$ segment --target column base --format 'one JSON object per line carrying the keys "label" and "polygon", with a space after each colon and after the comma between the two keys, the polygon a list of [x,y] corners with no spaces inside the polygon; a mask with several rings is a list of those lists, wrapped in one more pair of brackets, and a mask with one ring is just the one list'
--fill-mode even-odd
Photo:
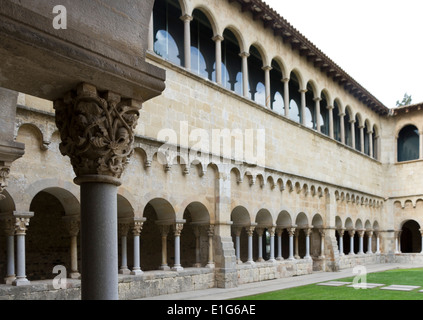
{"label": "column base", "polygon": [[10,285],[12,285],[15,280],[16,280],[16,276],[14,275],[10,275],[11,276],[7,276],[5,279],[4,277],[5,284]]}
{"label": "column base", "polygon": [[179,265],[180,266],[176,266],[172,267],[173,268],[170,270],[175,271],[179,272],[184,270],[184,268],[183,267]]}
{"label": "column base", "polygon": [[248,261],[244,263],[250,265],[254,265],[257,264],[253,261]]}
{"label": "column base", "polygon": [[215,264],[213,263],[208,263],[206,266],[206,268],[214,269],[215,268]]}
{"label": "column base", "polygon": [[263,262],[266,261],[262,258],[257,258],[259,259],[255,262]]}
{"label": "column base", "polygon": [[12,284],[14,286],[25,286],[30,285],[30,281],[29,280],[25,278],[22,278],[18,279],[18,278],[14,280]]}
{"label": "column base", "polygon": [[282,261],[285,259],[281,257],[277,257],[276,260],[277,261]]}
{"label": "column base", "polygon": [[276,261],[276,259],[270,259],[266,262],[275,263]]}
{"label": "column base", "polygon": [[126,275],[130,275],[131,273],[131,271],[126,267],[127,268],[122,268],[119,270],[119,274]]}
{"label": "column base", "polygon": [[172,269],[167,265],[163,265],[159,267],[159,270],[165,271],[169,271]]}
{"label": "column base", "polygon": [[[303,258],[305,259],[303,260],[312,260],[311,256],[307,256]],[[319,256],[319,258],[320,258],[320,257]]]}
{"label": "column base", "polygon": [[236,262],[239,266],[240,265],[244,263],[240,260],[236,260],[238,261]]}
{"label": "column base", "polygon": [[81,274],[78,272],[71,272],[69,278],[72,279],[81,279]]}
{"label": "column base", "polygon": [[130,273],[130,275],[138,276],[143,274],[143,271],[141,270],[132,270]]}

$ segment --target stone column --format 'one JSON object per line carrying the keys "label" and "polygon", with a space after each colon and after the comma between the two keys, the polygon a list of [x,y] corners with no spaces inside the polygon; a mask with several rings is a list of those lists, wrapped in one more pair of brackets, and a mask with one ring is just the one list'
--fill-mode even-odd
{"label": "stone column", "polygon": [[357,233],[358,231],[359,239],[359,250],[358,254],[361,255],[365,254],[364,253],[363,244],[364,234],[364,230],[358,230]]}
{"label": "stone column", "polygon": [[304,259],[309,260],[311,259],[310,252],[310,236],[312,232],[312,228],[306,228],[304,230],[306,237],[306,253]]}
{"label": "stone column", "polygon": [[16,219],[12,217],[9,217],[3,220],[4,226],[4,230],[7,237],[7,274],[5,280],[6,285],[12,285],[16,279],[15,268],[15,248],[14,244],[15,240],[15,221]]}
{"label": "stone column", "polygon": [[355,149],[355,122],[357,122],[353,119],[351,120],[350,121],[350,128],[351,134],[352,148]]}
{"label": "stone column", "polygon": [[301,124],[305,126],[306,124],[305,114],[306,104],[306,94],[307,90],[305,89],[300,89],[299,91],[301,95]]}
{"label": "stone column", "polygon": [[344,256],[345,255],[344,253],[343,238],[345,231],[345,229],[338,229],[339,239],[339,254],[340,256]]}
{"label": "stone column", "polygon": [[248,65],[248,57],[251,55],[247,52],[243,52],[239,54],[242,59],[242,72],[243,78],[242,76],[243,82],[243,96],[246,98],[250,97],[249,96],[249,84]]}
{"label": "stone column", "polygon": [[211,268],[211,269],[215,268],[214,258],[213,251],[213,246],[214,228],[215,227],[214,225],[210,225],[207,230],[208,240],[209,240],[208,251],[208,262],[206,266],[207,268]]}
{"label": "stone column", "polygon": [[258,237],[258,257],[257,262],[262,262],[264,261],[263,256],[263,249],[262,251],[263,245],[262,240],[263,238],[264,228],[260,227],[256,227],[255,229]]}
{"label": "stone column", "polygon": [[380,233],[379,231],[375,231],[376,241],[376,252],[374,253],[378,254],[382,253],[380,251]]}
{"label": "stone column", "polygon": [[134,240],[133,247],[134,252],[133,255],[133,271],[132,269],[131,275],[142,275],[143,271],[141,270],[140,261],[140,236],[145,219],[139,219],[135,218],[132,230],[133,236],[133,242]]}
{"label": "stone column", "polygon": [[315,98],[314,97],[315,106],[316,124],[316,130],[319,132],[321,132],[321,122],[320,115],[321,117],[320,110],[320,101],[323,100],[319,97]]}
{"label": "stone column", "polygon": [[283,229],[281,228],[277,228],[276,230],[277,234],[278,244],[278,252],[276,260],[280,261],[284,260],[282,254],[282,239]]}
{"label": "stone column", "polygon": [[334,122],[333,113],[334,107],[330,105],[327,106],[327,107],[329,115],[329,134],[330,138],[334,139]]}
{"label": "stone column", "polygon": [[339,116],[340,125],[341,143],[344,144],[346,143],[345,138],[345,128],[344,121],[345,113],[340,113]]}
{"label": "stone column", "polygon": [[295,242],[294,246],[294,250],[295,254],[294,253],[295,259],[300,259],[299,252],[299,234],[301,230],[300,229],[296,229],[294,235],[294,242]]}
{"label": "stone column", "polygon": [[270,108],[271,104],[271,93],[270,76],[270,72],[272,69],[272,67],[270,66],[264,66],[262,69],[264,70],[265,78],[265,106],[268,108]]}
{"label": "stone column", "polygon": [[256,226],[247,226],[246,229],[248,237],[248,258],[246,263],[249,264],[255,264],[253,260],[253,234],[255,227]]}
{"label": "stone column", "polygon": [[360,149],[361,153],[365,153],[364,138],[364,126],[360,125],[359,127],[360,131]]}
{"label": "stone column", "polygon": [[127,235],[129,231],[130,225],[130,223],[125,221],[126,222],[119,222],[118,225],[118,235],[120,236],[121,240],[121,266],[119,270],[119,274],[128,275],[132,272],[128,269],[127,260]]}
{"label": "stone column", "polygon": [[284,99],[285,113],[285,117],[289,118],[289,108],[290,104],[289,89],[289,83],[290,79],[288,78],[283,78],[282,81],[284,85]]}
{"label": "stone column", "polygon": [[221,44],[224,39],[221,35],[217,35],[211,39],[215,42],[215,52],[216,58],[215,56],[216,62],[216,83],[221,84],[222,84],[222,53]]}
{"label": "stone column", "polygon": [[23,213],[19,212],[14,212],[15,220],[16,247],[16,279],[11,283],[15,286],[21,286],[30,284],[26,276],[26,260],[25,237],[26,233],[30,220],[35,214],[31,212]]}
{"label": "stone column", "polygon": [[320,236],[321,234],[321,238],[320,245],[321,243],[320,253],[320,257],[318,258],[324,259],[325,257],[325,240],[326,230],[322,228],[322,229],[319,230]]}
{"label": "stone column", "polygon": [[159,268],[160,270],[164,270],[166,271],[170,270],[170,267],[168,266],[167,259],[167,238],[170,227],[169,225],[158,225],[160,232],[161,236],[161,240],[162,246],[161,245],[162,255],[162,262],[160,267]]}
{"label": "stone column", "polygon": [[200,247],[200,242],[201,226],[197,225],[193,225],[193,232],[195,236],[196,246],[195,252],[196,254],[196,262],[193,267],[200,268],[201,266]]}
{"label": "stone column", "polygon": [[172,269],[174,271],[182,271],[183,269],[180,262],[180,238],[183,227],[183,223],[176,223],[173,225],[174,235],[174,242],[175,258],[174,265]]}
{"label": "stone column", "polygon": [[277,227],[273,226],[269,228],[270,238],[270,255],[269,262],[273,262],[272,263],[276,261],[275,258],[275,234],[276,228]]}
{"label": "stone column", "polygon": [[423,159],[423,131],[419,131],[419,159]]}
{"label": "stone column", "polygon": [[133,153],[135,136],[134,131],[138,121],[141,103],[131,99],[124,99],[119,95],[109,91],[100,93],[95,86],[84,83],[79,85],[76,91],[67,93],[63,99],[54,101],[54,107],[56,111],[56,123],[61,136],[60,152],[65,156],[69,156],[76,175],[74,182],[80,186],[81,192],[81,257],[82,263],[81,296],[83,300],[118,300],[118,292],[117,189],[121,184],[120,178]]}
{"label": "stone column", "polygon": [[371,231],[367,231],[368,241],[368,245],[367,254],[373,254],[372,249],[372,241],[373,231],[369,230]]}
{"label": "stone column", "polygon": [[75,217],[71,216],[65,216],[64,218],[65,226],[71,238],[70,241],[71,265],[71,271],[69,275],[70,279],[80,279],[81,275],[78,270],[78,260],[77,241],[77,237],[79,233],[80,229],[80,220],[79,216]]}
{"label": "stone column", "polygon": [[371,129],[369,132],[368,130],[369,142],[369,155],[372,159],[373,157],[373,132]]}
{"label": "stone column", "polygon": [[423,254],[423,229],[419,229],[419,230],[421,234],[421,252],[419,253]]}
{"label": "stone column", "polygon": [[397,254],[401,253],[400,241],[401,231],[402,230],[399,230],[395,231],[395,254]]}
{"label": "stone column", "polygon": [[296,228],[294,227],[290,227],[286,229],[289,235],[289,256],[288,260],[295,260],[294,253],[294,236]]}
{"label": "stone column", "polygon": [[349,230],[348,231],[348,232],[350,236],[350,251],[349,255],[355,255],[354,250],[354,238],[355,230],[353,229]]}
{"label": "stone column", "polygon": [[184,25],[184,58],[185,56],[184,66],[187,70],[191,70],[191,37],[190,24],[193,19],[193,17],[189,15],[185,14],[180,19],[183,21]]}
{"label": "stone column", "polygon": [[238,227],[240,226],[236,227],[233,227],[233,231],[235,235],[235,251],[237,264],[242,264],[242,262],[240,258],[240,237],[242,229],[242,227]]}

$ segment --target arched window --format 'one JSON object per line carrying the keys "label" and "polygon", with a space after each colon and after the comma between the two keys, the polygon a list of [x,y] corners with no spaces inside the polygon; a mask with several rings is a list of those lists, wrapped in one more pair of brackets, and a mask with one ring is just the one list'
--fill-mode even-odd
{"label": "arched window", "polygon": [[213,40],[213,31],[210,23],[205,14],[201,11],[196,9],[193,13],[193,20],[191,23],[191,71],[199,75],[212,81],[215,81],[216,77],[215,72],[215,44]]}
{"label": "arched window", "polygon": [[327,101],[328,101],[325,95],[326,94],[322,94],[320,104],[320,132],[328,136],[329,136],[329,110],[327,109],[328,105]]}
{"label": "arched window", "polygon": [[408,161],[413,160],[419,159],[419,133],[416,127],[412,125],[408,125],[401,130],[398,137],[398,144],[397,142],[398,150],[398,162]]}
{"label": "arched window", "polygon": [[316,119],[314,95],[314,91],[310,84],[307,86],[306,99],[305,118],[305,126],[313,129],[317,129],[316,124]]}
{"label": "arched window", "polygon": [[298,79],[294,73],[291,73],[289,84],[289,90],[290,106],[289,117],[290,119],[295,121],[301,123],[301,119],[302,119],[300,111],[301,101],[300,87]]}
{"label": "arched window", "polygon": [[272,64],[272,69],[270,72],[270,77],[271,99],[270,103],[271,109],[279,114],[284,114],[284,103],[283,90],[284,92],[282,80],[283,77],[281,69],[278,63],[276,63],[273,59]]}
{"label": "arched window", "polygon": [[266,105],[265,83],[264,78],[263,64],[261,56],[258,50],[253,46],[251,46],[250,51],[250,55],[248,59],[249,84],[250,98],[256,102],[262,105]]}
{"label": "arched window", "polygon": [[235,92],[240,95],[242,95],[242,60],[240,56],[240,48],[237,39],[231,30],[226,29],[223,34],[224,39],[222,43],[222,82],[223,86],[230,90]]}
{"label": "arched window", "polygon": [[334,103],[333,116],[334,137],[335,140],[341,142],[341,128],[340,113],[340,109],[338,103],[335,101]]}
{"label": "arched window", "polygon": [[155,40],[154,43],[154,52],[164,59],[168,60],[177,65],[182,66],[184,59],[184,28],[183,23],[180,19],[181,15],[181,10],[177,0],[156,0],[153,11],[154,31]]}

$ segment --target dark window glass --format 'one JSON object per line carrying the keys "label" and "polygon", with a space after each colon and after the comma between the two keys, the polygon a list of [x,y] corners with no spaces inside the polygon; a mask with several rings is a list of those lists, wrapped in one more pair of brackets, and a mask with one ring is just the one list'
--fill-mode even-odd
{"label": "dark window glass", "polygon": [[406,161],[415,160],[419,158],[419,134],[417,128],[411,125],[405,127],[400,131],[398,139],[398,162]]}
{"label": "dark window glass", "polygon": [[154,52],[161,57],[174,63],[180,66],[182,66],[184,59],[184,54],[183,50],[184,46],[184,31],[183,23],[180,19],[181,14],[181,10],[177,1],[173,0],[157,0],[155,3],[153,12],[154,30],[155,39],[154,46]]}

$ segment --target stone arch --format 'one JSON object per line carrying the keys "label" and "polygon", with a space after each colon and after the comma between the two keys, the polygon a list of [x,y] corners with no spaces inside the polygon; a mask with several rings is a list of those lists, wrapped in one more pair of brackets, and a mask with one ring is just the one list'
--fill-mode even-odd
{"label": "stone arch", "polygon": [[211,220],[210,213],[206,206],[203,203],[196,201],[189,203],[185,209],[183,218],[186,222],[184,225],[181,235],[181,264],[184,266],[196,266],[198,267],[206,265],[208,261],[208,240],[207,231]]}
{"label": "stone arch", "polygon": [[44,138],[44,134],[40,128],[35,124],[31,123],[23,123],[18,127],[17,134],[17,138],[19,142],[19,137],[22,130],[30,130],[32,135],[33,135],[38,142],[39,144],[40,150],[47,150],[50,142],[48,141]]}
{"label": "stone arch", "polygon": [[203,4],[199,4],[192,9],[190,15],[192,16],[195,10],[198,10],[202,12],[207,18],[208,19],[213,31],[213,35],[215,36],[220,34],[219,31],[220,31],[217,20],[216,20],[215,16],[212,12],[207,6]]}
{"label": "stone arch", "polygon": [[280,212],[277,218],[276,223],[278,227],[282,227],[284,228],[292,226],[292,219],[290,214],[285,210],[284,210]]}
{"label": "stone arch", "polygon": [[410,219],[411,220],[406,220],[401,223],[401,227],[400,246],[402,253],[420,253],[422,250],[422,236],[420,231],[421,227],[417,221]]}

